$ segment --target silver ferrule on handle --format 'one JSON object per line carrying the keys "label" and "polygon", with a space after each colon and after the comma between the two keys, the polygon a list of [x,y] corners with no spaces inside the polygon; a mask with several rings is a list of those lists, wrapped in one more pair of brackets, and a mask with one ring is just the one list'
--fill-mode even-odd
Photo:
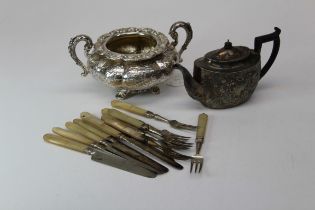
{"label": "silver ferrule on handle", "polygon": [[98,144],[91,144],[90,146],[96,149],[100,150],[104,150],[106,149],[102,146]]}
{"label": "silver ferrule on handle", "polygon": [[204,139],[205,138],[196,138],[195,142],[196,144],[196,154],[200,154],[201,149]]}
{"label": "silver ferrule on handle", "polygon": [[145,138],[147,141],[151,140],[155,142],[161,141],[160,140],[160,139],[153,135],[152,135],[145,133],[144,136],[145,134]]}
{"label": "silver ferrule on handle", "polygon": [[146,111],[145,113],[145,117],[148,118],[152,119],[153,117],[154,119],[155,114],[154,113],[150,111]]}
{"label": "silver ferrule on handle", "polygon": [[109,143],[107,142],[113,143],[117,141],[114,137],[109,137],[107,138],[102,140],[102,142],[104,142]]}
{"label": "silver ferrule on handle", "polygon": [[109,147],[111,142],[112,143],[116,140],[112,137],[107,137],[109,138],[105,138],[100,141],[101,144],[107,147],[108,145]]}
{"label": "silver ferrule on handle", "polygon": [[150,130],[150,125],[144,123],[139,129],[144,132],[149,132]]}
{"label": "silver ferrule on handle", "polygon": [[149,126],[149,127],[148,131],[153,134],[156,135],[161,136],[159,137],[163,137],[163,136],[161,132],[161,131],[152,126]]}
{"label": "silver ferrule on handle", "polygon": [[100,144],[106,147],[110,146],[109,145],[108,141],[106,140],[102,140],[101,139]]}
{"label": "silver ferrule on handle", "polygon": [[145,118],[146,117],[152,119],[154,119],[168,123],[168,119],[165,118],[161,116],[150,111],[147,111],[146,114]]}
{"label": "silver ferrule on handle", "polygon": [[86,148],[85,153],[89,155],[93,155],[95,152],[94,148],[91,146],[90,146]]}
{"label": "silver ferrule on handle", "polygon": [[124,143],[130,144],[129,139],[128,137],[122,134],[121,134],[117,140],[121,142],[121,143],[126,142]]}

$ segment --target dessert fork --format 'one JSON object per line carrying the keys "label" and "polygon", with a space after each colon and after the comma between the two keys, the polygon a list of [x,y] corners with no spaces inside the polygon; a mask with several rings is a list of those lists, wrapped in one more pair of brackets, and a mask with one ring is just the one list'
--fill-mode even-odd
{"label": "dessert fork", "polygon": [[[204,139],[208,119],[208,115],[207,115],[204,113],[203,113],[199,115],[198,119],[198,123],[196,135],[196,141],[195,139],[196,147],[196,154],[192,156],[190,169],[190,173],[192,172],[193,168],[194,166],[195,168],[195,173],[197,173],[197,171],[200,173],[202,169],[203,163],[203,157],[200,153]],[[198,169],[199,167],[199,171]]]}
{"label": "dessert fork", "polygon": [[152,112],[136,106],[132,104],[130,104],[126,102],[117,100],[113,100],[111,103],[113,107],[117,108],[118,109],[122,109],[129,112],[148,118],[154,119],[167,123],[172,127],[178,129],[196,130],[196,126],[183,123],[179,122],[176,120],[170,120],[157,114]]}

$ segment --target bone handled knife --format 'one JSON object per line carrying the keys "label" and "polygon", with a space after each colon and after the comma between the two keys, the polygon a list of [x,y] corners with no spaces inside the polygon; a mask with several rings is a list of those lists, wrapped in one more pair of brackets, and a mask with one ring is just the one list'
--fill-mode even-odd
{"label": "bone handled knife", "polygon": [[93,126],[89,124],[88,124],[81,119],[74,119],[73,122],[74,123],[84,128],[92,133],[105,139],[107,138],[109,134],[108,134]]}
{"label": "bone handled knife", "polygon": [[102,109],[102,114],[105,115],[109,115],[113,117],[129,124],[139,129],[143,129],[147,124],[144,122],[124,113],[114,109],[103,108],[105,109]]}
{"label": "bone handled knife", "polygon": [[[128,145],[129,146],[135,145],[139,148],[145,151],[148,151],[146,150],[148,146],[132,138],[130,138],[124,135],[119,131],[108,125],[103,121],[95,116],[87,112],[82,112],[80,115],[81,119],[88,124],[92,125],[97,128],[110,135],[117,139],[121,142]],[[169,169],[162,165],[157,162],[152,162],[152,164],[161,171],[167,172],[168,170]]]}
{"label": "bone handled knife", "polygon": [[[132,128],[127,124],[123,122],[113,118],[108,115],[102,115],[102,119],[105,123],[114,128],[127,135],[133,137],[129,139],[129,142],[133,140],[133,144],[150,153],[167,163],[178,169],[182,169],[184,167],[183,166],[176,162],[172,157],[165,153],[160,150],[161,149],[162,149],[160,145],[150,138],[145,136],[143,133],[136,129]],[[124,135],[125,138],[128,138],[128,137]]]}
{"label": "bone handled knife", "polygon": [[138,140],[144,143],[146,143],[153,146],[157,146],[157,144],[153,141],[148,141],[148,139],[144,133],[138,129],[129,124],[123,122],[111,116],[106,114],[102,114],[101,120],[105,122],[105,124],[109,125],[125,134],[126,134],[132,137],[133,138]]}
{"label": "bone handled knife", "polygon": [[[140,161],[145,163],[151,166],[161,173],[159,174],[168,172],[168,169],[154,160],[146,156],[139,151],[130,146],[130,144],[123,141],[120,141],[118,138],[111,135],[111,138],[114,140],[112,146],[133,157]],[[103,138],[106,139],[109,134],[108,134],[103,131],[107,128],[106,126],[102,128],[93,125],[83,121],[82,119],[74,119],[73,122],[78,125]],[[119,145],[119,147],[115,146]]]}
{"label": "bone handled knife", "polygon": [[[139,157],[140,155],[138,154],[134,155],[134,151],[129,151],[132,150],[132,149],[116,141],[108,135],[105,139],[101,137],[100,137],[86,129],[72,122],[68,122],[64,125],[71,131],[73,131],[78,133],[90,139],[91,139],[98,144],[100,144],[105,149],[122,157],[129,160],[131,162],[136,165],[138,165],[154,172],[159,174],[164,173],[162,170],[162,172],[149,165],[144,162],[142,162],[144,158],[143,157]],[[150,161],[146,161],[149,162],[150,164]]]}
{"label": "bone handled knife", "polygon": [[[102,110],[102,120],[106,123],[107,120],[111,118],[123,122],[131,127],[138,128],[140,132],[141,131],[144,133],[141,135],[141,139],[144,136],[145,141],[149,141],[149,143],[151,139],[155,142],[151,144],[157,148],[161,149],[165,154],[165,150],[169,156],[169,157],[180,160],[186,160],[192,158],[189,156],[187,156],[179,153],[173,150],[174,144],[178,150],[178,148],[186,146],[184,142],[176,142],[172,139],[163,137],[162,133],[156,134],[156,132],[151,132],[150,129],[151,126],[141,121],[119,111],[114,109],[109,109],[105,108],[103,109]],[[166,146],[159,145],[155,143],[156,141],[163,141],[163,142]],[[157,139],[156,136],[160,136]]]}
{"label": "bone handled knife", "polygon": [[111,109],[106,108],[102,109],[102,115],[108,115],[121,121],[129,124],[142,131],[151,133],[151,134],[159,136],[164,138],[163,133],[168,132],[167,130],[160,130],[150,125],[145,123],[145,122],[135,118],[118,110],[114,109]]}
{"label": "bone handled knife", "polygon": [[109,152],[93,148],[85,144],[71,140],[67,138],[58,135],[52,134],[45,134],[43,137],[46,142],[60,146],[69,149],[73,150],[90,155],[92,160],[95,161],[126,171],[132,173],[146,177],[150,178],[154,178],[157,174],[151,171],[136,165],[132,164],[127,160],[121,157]]}
{"label": "bone handled knife", "polygon": [[139,148],[150,153],[160,159],[178,169],[183,169],[183,166],[178,163],[171,158],[167,157],[164,153],[157,149],[148,145],[147,145],[140,141],[133,138],[130,138],[122,133],[122,132],[118,130],[118,127],[115,128],[110,126],[115,126],[116,123],[111,125],[108,125],[102,120],[87,112],[84,112],[80,115],[82,120],[94,125],[95,126],[101,129],[105,132],[117,138],[122,141],[127,142],[138,147]]}

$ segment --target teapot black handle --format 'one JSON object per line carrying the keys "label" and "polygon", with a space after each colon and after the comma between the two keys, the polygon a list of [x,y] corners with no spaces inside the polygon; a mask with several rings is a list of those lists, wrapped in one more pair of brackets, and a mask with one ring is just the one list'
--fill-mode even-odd
{"label": "teapot black handle", "polygon": [[273,41],[273,48],[270,56],[268,60],[262,69],[260,75],[260,79],[266,74],[274,62],[276,58],[279,51],[280,45],[280,36],[281,30],[277,27],[275,27],[275,32],[273,32],[273,33],[261,36],[255,38],[254,47],[254,51],[260,54],[262,46],[262,44],[271,41]]}

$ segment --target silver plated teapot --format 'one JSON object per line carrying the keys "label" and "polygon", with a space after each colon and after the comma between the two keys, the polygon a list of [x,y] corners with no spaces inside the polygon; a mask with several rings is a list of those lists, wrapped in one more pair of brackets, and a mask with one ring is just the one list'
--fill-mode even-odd
{"label": "silver plated teapot", "polygon": [[[194,64],[193,77],[187,69],[179,64],[177,64],[173,67],[178,69],[182,72],[187,93],[194,99],[199,101],[206,107],[217,109],[230,108],[241,104],[247,101],[253,93],[259,81],[268,71],[274,62],[278,54],[280,47],[280,36],[281,30],[275,26],[275,32],[257,37],[256,36],[254,43],[254,50],[244,46],[233,46],[231,42],[227,41],[223,48],[208,52],[206,55],[195,60]],[[262,45],[267,42],[273,42],[273,46],[271,54],[265,65],[261,67],[261,54]]]}
{"label": "silver plated teapot", "polygon": [[[133,95],[145,92],[150,92],[156,94],[160,91],[158,85],[169,78],[173,70],[174,65],[182,61],[181,56],[183,52],[191,41],[193,34],[190,24],[185,22],[180,21],[173,24],[170,29],[169,34],[174,40],[170,43],[168,38],[162,33],[156,31],[150,28],[139,28],[133,27],[117,29],[103,35],[98,38],[94,45],[92,39],[86,35],[80,35],[76,36],[70,40],[68,49],[71,56],[76,63],[83,69],[82,76],[85,76],[91,73],[93,77],[101,81],[106,85],[118,90],[116,97],[124,99]],[[84,52],[87,58],[87,64],[83,64],[76,55],[76,46],[81,41],[85,41]],[[178,34],[176,30],[181,27],[184,29],[187,35],[184,44],[178,52],[175,47],[178,43]]]}

